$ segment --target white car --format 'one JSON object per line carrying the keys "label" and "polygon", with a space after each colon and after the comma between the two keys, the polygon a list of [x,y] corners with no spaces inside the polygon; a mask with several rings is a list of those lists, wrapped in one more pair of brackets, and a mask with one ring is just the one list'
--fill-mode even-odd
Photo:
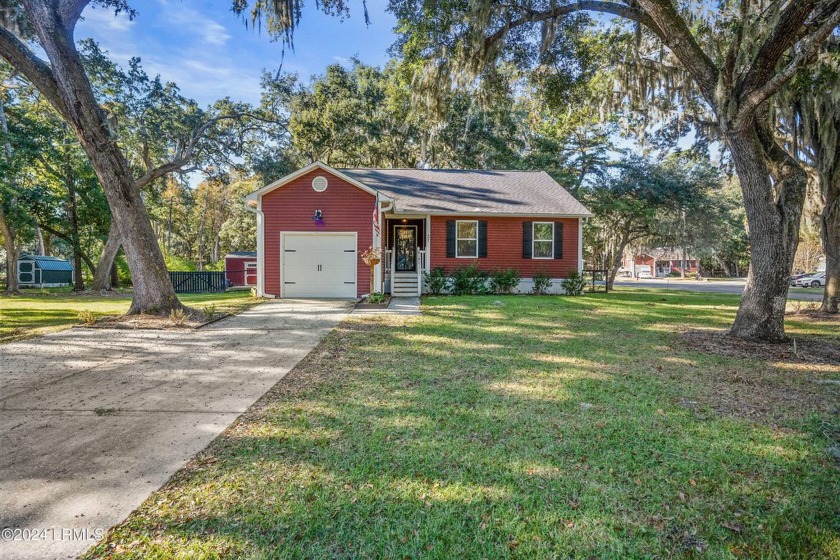
{"label": "white car", "polygon": [[821,272],[805,276],[797,279],[791,283],[795,286],[804,287],[808,287],[817,288],[825,285],[825,272]]}
{"label": "white car", "polygon": [[646,269],[642,269],[637,271],[637,278],[640,279],[648,279],[652,278],[652,276],[650,270]]}

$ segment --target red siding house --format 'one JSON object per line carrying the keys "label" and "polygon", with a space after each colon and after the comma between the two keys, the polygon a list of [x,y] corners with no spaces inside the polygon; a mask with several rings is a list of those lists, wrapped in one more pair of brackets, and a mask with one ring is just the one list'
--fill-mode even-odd
{"label": "red siding house", "polygon": [[687,253],[684,258],[682,251],[678,249],[659,247],[635,254],[627,253],[624,257],[623,267],[637,276],[640,270],[648,270],[655,277],[664,277],[674,273],[681,273],[684,264],[686,273],[696,273],[699,269],[699,263],[697,258]]}
{"label": "red siding house", "polygon": [[237,251],[225,254],[225,276],[230,286],[238,287],[243,286],[257,286],[257,252],[243,251]]}
{"label": "red siding house", "polygon": [[423,273],[442,266],[447,272],[474,263],[484,271],[515,267],[523,277],[518,290],[529,292],[534,273],[546,273],[554,279],[552,289],[559,292],[561,279],[582,267],[582,220],[592,214],[545,172],[405,169],[334,169],[318,161],[246,196],[246,207],[257,215],[257,291],[260,296],[290,298],[326,297],[356,298],[369,292],[371,269],[363,263],[360,254],[371,246],[381,247],[384,259],[372,271],[376,289],[397,296],[418,296],[423,290]]}

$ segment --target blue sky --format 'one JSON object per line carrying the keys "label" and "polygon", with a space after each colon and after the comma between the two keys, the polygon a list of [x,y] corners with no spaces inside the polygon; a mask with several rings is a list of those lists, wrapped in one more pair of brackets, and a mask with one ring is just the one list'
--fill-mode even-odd
{"label": "blue sky", "polygon": [[387,50],[394,41],[395,18],[386,12],[387,0],[367,0],[371,24],[365,25],[361,2],[352,3],[350,17],[343,20],[316,12],[313,1],[307,5],[295,34],[294,52],[287,48],[283,59],[283,45],[279,42],[272,42],[267,33],[248,28],[230,10],[231,0],[202,1],[196,0],[137,0],[131,4],[140,13],[132,22],[124,15],[115,17],[111,10],[88,8],[76,30],[76,39],[93,38],[107,51],[112,59],[124,65],[132,56],[139,56],[147,72],[177,83],[183,94],[205,105],[225,96],[244,101],[258,102],[260,93],[259,81],[262,70],[276,71],[282,62],[284,71],[298,73],[305,81],[312,75],[323,73],[327,65],[338,62],[344,64],[354,55],[367,64],[382,65],[388,60]]}

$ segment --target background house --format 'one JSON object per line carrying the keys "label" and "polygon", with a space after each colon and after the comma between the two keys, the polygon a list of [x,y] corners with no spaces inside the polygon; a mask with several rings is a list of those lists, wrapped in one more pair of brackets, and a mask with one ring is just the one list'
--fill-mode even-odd
{"label": "background house", "polygon": [[636,275],[643,269],[649,270],[653,277],[665,277],[672,273],[680,274],[684,266],[686,274],[695,273],[699,270],[699,260],[688,253],[684,258],[681,249],[666,248],[660,247],[641,251],[629,252],[625,254],[622,267]]}

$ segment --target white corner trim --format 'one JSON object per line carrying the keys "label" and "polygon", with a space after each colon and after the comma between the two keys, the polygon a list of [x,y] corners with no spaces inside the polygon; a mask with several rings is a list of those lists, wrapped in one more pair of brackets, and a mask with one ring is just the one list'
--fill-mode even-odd
{"label": "white corner trim", "polygon": [[264,241],[265,219],[260,204],[256,213],[257,219],[257,297],[265,297],[265,245]]}
{"label": "white corner trim", "polygon": [[257,284],[256,289],[257,293],[257,297],[274,297],[265,294],[265,257],[264,238],[265,218],[261,206],[262,200],[260,196],[254,196],[256,193],[250,193],[243,200],[246,210],[255,214],[257,222],[256,226],[257,246]]}
{"label": "white corner trim", "polygon": [[580,274],[582,274],[583,268],[583,223],[586,218],[579,218],[578,221],[578,270]]}

